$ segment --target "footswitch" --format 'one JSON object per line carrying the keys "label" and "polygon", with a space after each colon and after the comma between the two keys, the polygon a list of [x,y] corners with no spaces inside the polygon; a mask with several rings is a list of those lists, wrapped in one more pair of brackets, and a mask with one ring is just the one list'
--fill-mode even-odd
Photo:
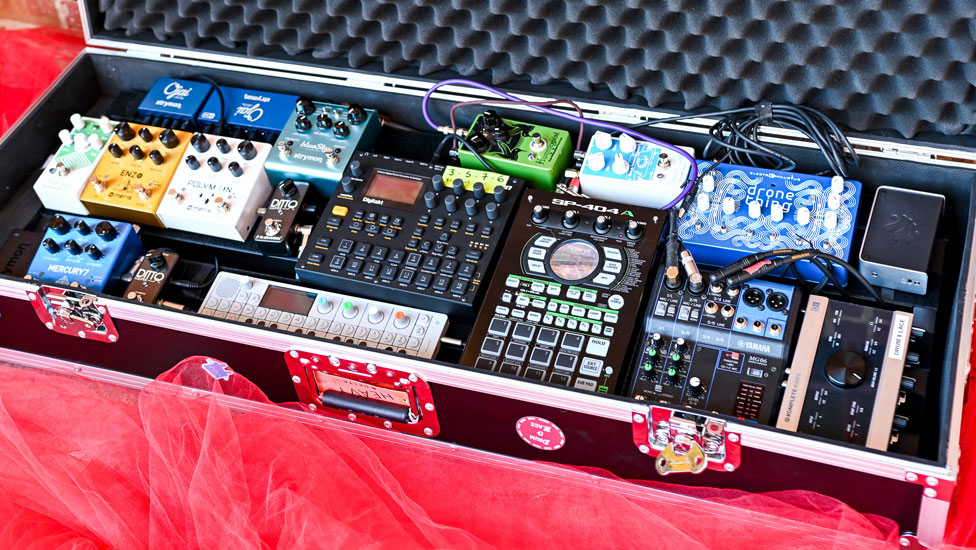
{"label": "footswitch", "polygon": [[79,198],[91,175],[95,165],[105,150],[116,124],[105,117],[98,119],[85,117],[75,114],[70,117],[71,129],[60,130],[59,137],[62,143],[58,150],[46,165],[40,177],[34,185],[35,192],[46,209],[87,216],[88,211]]}
{"label": "footswitch", "polygon": [[377,292],[398,303],[430,309],[473,321],[487,281],[524,187],[521,180],[490,172],[454,168],[358,152],[310,237],[296,267],[299,279],[311,285],[367,296]]}
{"label": "footswitch", "polygon": [[49,220],[42,242],[28,269],[28,278],[48,282],[81,287],[89,290],[102,291],[113,287],[142,252],[142,247],[134,227],[130,224],[93,218],[56,215]]}
{"label": "footswitch", "polygon": [[257,217],[257,209],[265,203],[272,190],[263,167],[264,162],[271,150],[271,144],[198,133],[193,135],[184,155],[156,212],[164,227],[197,233],[243,242],[249,235]]}
{"label": "footswitch", "polygon": [[[223,97],[224,113],[223,119],[224,135],[239,134],[243,138],[259,141],[273,142],[286,123],[299,97],[292,95],[221,86],[219,90]],[[221,119],[221,98],[216,92],[211,94],[196,119],[202,132],[215,133]]]}
{"label": "footswitch", "polygon": [[142,121],[150,125],[186,129],[191,129],[198,114],[214,88],[211,84],[163,77],[156,80],[154,84],[138,107],[137,111]]}
{"label": "footswitch", "polygon": [[337,341],[427,358],[434,358],[449,323],[446,315],[328,292],[326,292],[224,272],[219,272],[200,310],[201,314]]}
{"label": "footswitch", "polygon": [[104,154],[96,166],[81,196],[81,201],[93,215],[104,216],[152,226],[163,227],[162,223],[156,215],[156,211],[189,143],[191,134],[186,132],[123,122],[117,126]]}
{"label": "footswitch", "polygon": [[642,299],[666,214],[657,210],[619,205],[539,191],[528,191],[517,212],[485,300],[461,360],[462,365],[603,393],[614,391],[627,357]]}
{"label": "footswitch", "polygon": [[308,182],[321,194],[326,197],[331,196],[354,153],[358,149],[366,150],[372,148],[381,126],[378,112],[355,105],[346,106],[311,101],[305,98],[299,98],[291,115],[281,130],[273,152],[265,165],[272,184],[276,184],[288,178]]}
{"label": "footswitch", "polygon": [[[860,182],[837,177],[832,178],[726,164],[720,164],[701,177],[695,201],[680,219],[678,232],[685,246],[700,264],[723,266],[756,252],[783,248],[799,250],[813,248],[849,261],[862,187]],[[808,281],[819,281],[825,277],[821,270],[806,260],[795,264],[801,277]],[[845,269],[835,265],[834,272],[841,283],[846,283],[848,275]],[[699,169],[704,170],[711,164],[699,161]]]}
{"label": "footswitch", "polygon": [[655,208],[661,208],[675,199],[686,184],[690,169],[690,163],[685,157],[651,143],[637,140],[626,134],[616,137],[604,132],[596,132],[589,143],[579,174],[580,191],[589,197]]}
{"label": "footswitch", "polygon": [[640,400],[683,405],[705,411],[714,412],[764,424],[771,424],[786,369],[800,304],[800,294],[794,287],[757,280],[734,290],[721,283],[707,286],[701,278],[680,280],[670,286],[663,268],[658,274],[646,316],[642,348],[630,376],[629,395]]}
{"label": "footswitch", "polygon": [[842,302],[811,294],[808,301],[777,424],[781,429],[820,436],[879,450],[887,450],[892,439],[892,431],[908,419],[896,416],[903,379],[903,374],[912,331],[913,315],[905,312],[885,310]]}

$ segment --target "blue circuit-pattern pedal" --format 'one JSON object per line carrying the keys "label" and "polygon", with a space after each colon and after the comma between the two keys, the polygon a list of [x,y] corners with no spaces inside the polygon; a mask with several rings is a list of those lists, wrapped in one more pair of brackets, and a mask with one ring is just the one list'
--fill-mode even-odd
{"label": "blue circuit-pattern pedal", "polygon": [[129,223],[109,221],[95,218],[55,215],[49,221],[42,241],[28,269],[28,278],[98,291],[102,291],[120,281],[122,275],[143,252],[141,243],[133,226]]}
{"label": "blue circuit-pattern pedal", "polygon": [[379,116],[376,111],[356,105],[347,106],[311,101],[301,97],[295,104],[295,108],[281,130],[276,146],[265,165],[271,184],[276,185],[287,178],[310,183],[323,197],[331,196],[356,149],[371,149],[381,127]]}
{"label": "blue circuit-pattern pedal", "polygon": [[[684,244],[699,263],[721,267],[755,252],[784,248],[799,250],[813,248],[833,255],[845,261],[849,260],[862,186],[860,182],[837,176],[833,178],[726,164],[720,164],[701,178],[695,201],[680,219],[678,233]],[[804,260],[796,265],[799,274],[806,281],[820,281],[824,276],[820,269]],[[847,271],[836,265],[833,272],[841,283],[847,283]],[[710,163],[699,161],[699,169],[704,170]]]}
{"label": "blue circuit-pattern pedal", "polygon": [[[221,86],[219,90],[223,96],[224,112],[223,122],[225,130],[242,130],[248,139],[262,141],[273,141],[286,123],[299,97],[292,95]],[[213,92],[197,117],[202,132],[214,133],[220,121],[220,96]]]}

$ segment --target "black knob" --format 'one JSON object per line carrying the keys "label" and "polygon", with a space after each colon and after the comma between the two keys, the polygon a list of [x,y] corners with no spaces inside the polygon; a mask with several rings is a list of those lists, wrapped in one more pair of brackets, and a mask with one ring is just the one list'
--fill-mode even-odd
{"label": "black knob", "polygon": [[362,107],[357,104],[353,104],[349,106],[347,116],[348,119],[351,124],[356,125],[360,124],[366,120],[367,116],[365,111]]}
{"label": "black knob", "polygon": [[303,115],[307,115],[311,114],[315,111],[316,107],[312,101],[305,97],[299,97],[296,103],[296,111]]}
{"label": "black knob", "polygon": [[562,225],[567,228],[574,228],[578,226],[580,222],[579,215],[574,211],[570,210],[565,212],[562,221]]}
{"label": "black knob", "polygon": [[43,239],[42,245],[48,252],[52,253],[56,253],[60,250],[60,246],[57,242],[50,238]]}
{"label": "black knob", "polygon": [[132,128],[128,123],[124,121],[118,125],[115,130],[116,135],[123,141],[129,141],[135,136],[135,132]]}
{"label": "black knob", "polygon": [[445,188],[442,175],[436,174],[431,177],[431,180],[434,191],[440,192]]}
{"label": "black knob", "polygon": [[98,249],[98,247],[93,244],[89,244],[84,247],[84,250],[89,257],[95,260],[97,260],[101,258],[103,254],[102,251]]}
{"label": "black knob", "polygon": [[899,430],[903,430],[907,429],[909,422],[909,418],[901,415],[895,415],[893,419],[893,423],[892,424],[893,428]]}
{"label": "black knob", "polygon": [[531,214],[531,218],[534,223],[540,224],[544,222],[548,219],[549,214],[549,210],[541,205],[536,205],[533,209]]}
{"label": "black knob", "polygon": [[463,180],[459,178],[455,178],[452,183],[452,189],[455,195],[459,197],[463,196],[466,190],[465,189]]}
{"label": "black knob", "polygon": [[666,377],[665,381],[672,385],[677,385],[680,383],[680,379],[679,370],[675,366],[671,366],[665,371]]}
{"label": "black knob", "polygon": [[341,121],[337,121],[333,127],[333,132],[336,137],[345,137],[349,135],[350,131],[348,126],[345,122]]}
{"label": "black knob", "polygon": [[477,201],[472,198],[468,198],[464,203],[465,211],[468,216],[476,216],[478,213],[478,208]]}
{"label": "black knob", "polygon": [[476,199],[483,199],[486,195],[485,191],[484,186],[481,182],[475,182],[472,187],[472,191]]}
{"label": "black knob", "polygon": [[705,389],[702,385],[701,380],[697,377],[691,377],[688,382],[688,392],[690,396],[695,398],[702,397],[705,393]]}
{"label": "black knob", "polygon": [[308,131],[311,127],[311,121],[304,115],[299,115],[295,121],[295,128],[301,131]]}
{"label": "black knob", "polygon": [[156,249],[152,249],[146,254],[147,261],[150,267],[157,271],[158,271],[166,264],[166,260],[164,254],[160,251]]}
{"label": "black knob", "polygon": [[626,232],[627,237],[632,240],[637,240],[641,238],[644,234],[644,229],[637,221],[631,220],[628,224]]}
{"label": "black knob", "polygon": [[64,249],[68,251],[71,255],[77,255],[82,252],[82,248],[75,240],[69,240],[64,243]]}
{"label": "black knob", "polygon": [[102,221],[95,226],[95,233],[105,241],[111,241],[115,239],[118,234],[114,226],[109,221]]}
{"label": "black knob", "polygon": [[164,156],[157,150],[153,150],[149,152],[149,157],[155,165],[160,165],[165,162]]}
{"label": "black knob", "polygon": [[167,128],[162,131],[159,136],[160,142],[166,147],[170,149],[174,148],[178,146],[180,142],[179,137],[171,129]]}
{"label": "black knob", "polygon": [[191,170],[195,170],[199,168],[200,164],[197,158],[192,155],[188,155],[185,159],[185,163]]}
{"label": "black knob", "polygon": [[499,218],[500,214],[497,204],[493,202],[489,202],[484,206],[485,213],[489,220],[495,220]]}
{"label": "black knob", "polygon": [[867,376],[867,365],[863,358],[857,353],[849,351],[839,351],[829,357],[824,367],[825,373],[829,381],[836,386],[842,388],[854,388],[861,384]]}
{"label": "black knob", "polygon": [[92,230],[88,224],[83,220],[77,220],[73,225],[74,229],[81,235],[86,235],[90,234]]}
{"label": "black knob", "polygon": [[317,116],[316,123],[317,127],[322,130],[327,130],[333,126],[333,122],[329,116],[324,113],[322,113]]}
{"label": "black knob", "polygon": [[280,189],[283,196],[287,198],[294,198],[299,194],[299,190],[297,186],[293,180],[289,178],[284,180],[279,186],[279,190]]}
{"label": "black knob", "polygon": [[427,208],[431,209],[436,208],[438,203],[437,199],[437,195],[433,191],[429,191],[424,194],[424,201]]}
{"label": "black knob", "polygon": [[358,160],[354,160],[350,162],[348,167],[351,175],[354,177],[361,177],[363,174],[363,170],[361,162]]}
{"label": "black knob", "polygon": [[597,233],[604,234],[610,231],[611,227],[611,223],[609,218],[602,215],[597,217],[594,228]]}
{"label": "black knob", "polygon": [[141,160],[145,158],[145,153],[138,145],[134,145],[129,148],[129,152],[136,160]]}
{"label": "black knob", "polygon": [[503,203],[507,197],[507,193],[505,187],[502,185],[496,185],[493,191],[493,195],[494,199],[497,203]]}
{"label": "black knob", "polygon": [[243,174],[243,170],[239,163],[233,161],[228,164],[228,169],[231,174],[235,177],[239,177]]}
{"label": "black knob", "polygon": [[62,215],[56,215],[50,219],[47,225],[49,229],[53,230],[56,234],[62,235],[66,234],[71,228],[68,222]]}
{"label": "black knob", "polygon": [[144,142],[149,143],[153,141],[155,137],[151,131],[146,127],[142,127],[138,133],[139,136]]}
{"label": "black knob", "polygon": [[452,213],[458,210],[457,198],[453,195],[449,195],[444,198],[444,204],[447,211]]}
{"label": "black knob", "polygon": [[237,148],[239,154],[243,159],[248,161],[253,159],[257,153],[256,149],[253,144],[250,140],[245,140],[240,143]]}
{"label": "black knob", "polygon": [[207,158],[207,164],[210,169],[214,172],[219,172],[222,168],[221,162],[218,158],[214,157]]}
{"label": "black knob", "polygon": [[225,139],[221,138],[214,143],[216,147],[220,153],[225,154],[229,153],[231,149],[230,145]]}
{"label": "black knob", "polygon": [[355,182],[348,176],[343,176],[340,181],[340,184],[344,192],[348,193],[352,193],[355,189]]}
{"label": "black knob", "polygon": [[191,138],[190,143],[198,153],[203,153],[209,150],[210,146],[210,142],[204,134],[200,133],[195,133]]}
{"label": "black knob", "polygon": [[116,158],[121,158],[124,154],[124,150],[116,143],[111,143],[108,148],[109,153]]}

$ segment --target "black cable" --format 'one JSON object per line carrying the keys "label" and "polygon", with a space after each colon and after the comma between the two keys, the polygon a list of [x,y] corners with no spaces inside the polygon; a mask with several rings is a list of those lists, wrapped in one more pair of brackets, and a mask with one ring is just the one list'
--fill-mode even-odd
{"label": "black cable", "polygon": [[219,85],[216,81],[209,77],[204,75],[197,75],[191,78],[204,81],[211,84],[217,93],[220,107],[217,129],[214,133],[217,135],[223,135],[223,128],[225,121],[225,100]]}
{"label": "black cable", "polygon": [[447,134],[445,138],[438,147],[438,155],[443,145],[447,138],[452,138],[455,140],[460,142],[469,149],[469,150],[488,171],[497,172],[485,159],[480,153],[478,153],[468,140],[464,137],[457,134]]}

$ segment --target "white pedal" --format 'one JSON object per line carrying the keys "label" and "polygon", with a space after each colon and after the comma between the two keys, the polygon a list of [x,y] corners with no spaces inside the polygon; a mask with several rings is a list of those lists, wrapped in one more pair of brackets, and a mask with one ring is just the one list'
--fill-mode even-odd
{"label": "white pedal", "polygon": [[70,117],[71,129],[63,129],[58,134],[61,144],[56,152],[48,161],[34,186],[35,191],[45,208],[61,212],[87,216],[90,211],[80,202],[80,197],[89,179],[94,168],[104,151],[116,123],[107,119],[98,119],[85,117],[75,114]]}
{"label": "white pedal", "polygon": [[265,204],[272,190],[264,168],[264,163],[272,148],[270,144],[204,134],[194,134],[174,175],[156,214],[165,227],[239,241],[244,241],[248,236],[258,216],[257,209]]}

